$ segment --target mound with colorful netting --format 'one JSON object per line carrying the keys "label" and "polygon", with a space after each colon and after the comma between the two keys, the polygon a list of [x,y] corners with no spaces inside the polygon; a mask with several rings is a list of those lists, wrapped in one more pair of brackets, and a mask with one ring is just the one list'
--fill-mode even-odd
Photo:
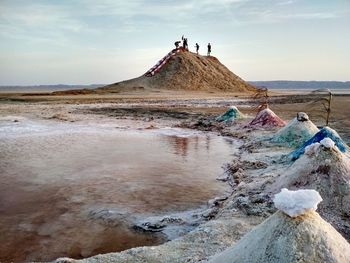
{"label": "mound with colorful netting", "polygon": [[324,127],[318,132],[310,139],[304,143],[301,147],[289,154],[289,156],[292,160],[296,160],[297,159],[305,152],[305,148],[310,145],[314,143],[318,143],[325,138],[329,138],[333,140],[336,145],[338,149],[342,152],[346,152],[348,149],[348,147],[336,131],[328,127]]}
{"label": "mound with colorful netting", "polygon": [[265,128],[282,127],[286,124],[284,120],[283,120],[274,113],[271,109],[267,108],[265,108],[257,113],[256,117],[250,122],[248,126],[251,127],[261,127]]}
{"label": "mound with colorful netting", "polygon": [[300,111],[295,118],[289,122],[286,126],[282,128],[273,136],[272,141],[273,142],[289,146],[290,147],[299,147],[305,142],[312,138],[319,130],[313,122],[309,118],[307,114]]}
{"label": "mound with colorful netting", "polygon": [[231,106],[226,112],[216,118],[216,121],[220,122],[224,122],[226,123],[231,122],[237,119],[241,119],[245,118],[245,115],[239,111],[237,107],[233,106]]}

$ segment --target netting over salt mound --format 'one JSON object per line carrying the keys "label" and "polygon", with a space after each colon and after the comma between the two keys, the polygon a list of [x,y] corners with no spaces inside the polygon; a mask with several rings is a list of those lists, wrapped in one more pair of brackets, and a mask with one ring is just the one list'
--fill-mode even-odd
{"label": "netting over salt mound", "polygon": [[[274,263],[319,262],[348,263],[350,256],[350,244],[328,223],[319,216],[319,214],[311,209],[306,209],[307,212],[294,218],[281,211],[278,211],[248,233],[234,245],[223,252],[213,257],[209,262],[212,263]],[[303,193],[302,199],[313,206],[319,200],[315,194],[310,192],[310,194]],[[285,193],[278,198],[290,198],[289,194]],[[298,191],[291,196],[300,197]],[[308,201],[308,195],[315,200]]]}
{"label": "netting over salt mound", "polygon": [[345,152],[348,148],[344,141],[341,138],[336,131],[328,127],[324,127],[310,139],[307,141],[298,149],[289,154],[289,155],[293,161],[299,158],[305,152],[305,148],[310,145],[314,143],[319,142],[325,138],[329,138],[333,140],[338,148],[341,152]]}
{"label": "netting over salt mound", "polygon": [[273,136],[272,141],[276,143],[279,143],[287,145],[290,147],[299,147],[306,141],[313,137],[319,130],[313,123],[309,118],[307,114],[300,111],[295,118],[289,122],[286,126],[282,128]]}
{"label": "netting over salt mound", "polygon": [[231,106],[225,113],[221,115],[216,118],[216,121],[223,122],[230,122],[235,120],[236,119],[241,119],[245,117],[235,106]]}
{"label": "netting over salt mound", "polygon": [[319,143],[317,142],[306,147],[305,153],[288,168],[286,172],[276,179],[274,183],[268,186],[266,190],[271,193],[278,193],[282,188],[295,189],[315,189],[321,194],[323,201],[319,206],[320,213],[328,219],[333,221],[337,225],[337,229],[350,239],[350,159],[345,154],[341,152],[333,141],[329,138],[325,138]]}
{"label": "netting over salt mound", "polygon": [[271,109],[267,108],[258,112],[256,116],[249,124],[250,127],[265,127],[269,128],[276,127],[281,127],[285,126],[286,123],[274,113]]}

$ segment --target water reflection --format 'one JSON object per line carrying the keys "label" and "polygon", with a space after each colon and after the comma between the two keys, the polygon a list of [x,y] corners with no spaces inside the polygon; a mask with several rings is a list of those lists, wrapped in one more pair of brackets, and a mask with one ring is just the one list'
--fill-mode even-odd
{"label": "water reflection", "polygon": [[[168,136],[164,136],[165,139],[173,149],[174,154],[179,155],[183,157],[188,157],[189,147],[193,153],[197,154],[199,150],[203,151],[204,150],[208,153],[210,150],[210,146],[211,142],[213,139],[213,135],[189,136],[182,136],[172,135]],[[229,144],[233,146],[234,142],[231,140],[225,139],[225,141]],[[204,146],[200,144],[203,142]]]}
{"label": "water reflection", "polygon": [[205,138],[206,138],[206,148],[208,152],[210,149],[210,143],[211,139],[210,141],[210,136],[207,135]]}
{"label": "water reflection", "polygon": [[189,143],[191,142],[191,139],[187,137],[181,137],[173,135],[174,136],[166,136],[167,140],[174,149],[174,153],[181,156],[186,157],[188,152]]}

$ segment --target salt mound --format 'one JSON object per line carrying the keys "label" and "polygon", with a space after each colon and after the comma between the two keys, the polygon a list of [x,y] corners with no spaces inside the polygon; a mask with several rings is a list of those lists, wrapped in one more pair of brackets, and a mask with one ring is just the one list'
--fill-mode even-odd
{"label": "salt mound", "polygon": [[234,245],[223,252],[213,257],[209,262],[214,263],[282,263],[309,262],[322,262],[349,263],[350,253],[350,244],[328,223],[321,218],[317,213],[313,211],[295,218],[290,217],[282,212],[278,211],[248,233]]}
{"label": "salt mound", "polygon": [[222,122],[230,122],[236,119],[241,119],[245,117],[235,106],[231,106],[225,113],[216,118],[217,121]]}
{"label": "salt mound", "polygon": [[276,180],[276,181],[267,187],[267,191],[271,193],[278,193],[282,188],[295,189],[314,189],[318,191],[323,198],[323,202],[319,205],[319,210],[322,215],[333,222],[337,225],[337,229],[350,239],[350,159],[343,153],[342,153],[331,139],[328,138],[321,140],[322,143],[315,143],[310,145],[305,148],[305,153],[297,160],[280,176]]}
{"label": "salt mound", "polygon": [[271,109],[267,108],[258,112],[258,113],[254,119],[250,122],[249,126],[252,127],[265,127],[269,128],[276,127],[281,127],[285,125],[286,123],[274,113]]}
{"label": "salt mound", "polygon": [[312,262],[331,262],[342,263],[349,262],[350,256],[350,245],[330,224],[325,221],[315,212],[317,205],[322,199],[316,190],[306,190],[290,191],[286,189],[282,189],[280,193],[275,196],[274,202],[277,208],[283,210],[277,212],[244,236],[234,245],[223,252],[213,257],[209,262],[214,263],[277,263]]}
{"label": "salt mound", "polygon": [[332,139],[332,140],[341,152],[345,152],[349,148],[348,147],[335,130],[332,129],[328,127],[324,127],[310,139],[307,141],[298,149],[289,154],[289,155],[293,161],[299,158],[305,152],[305,148],[310,145],[314,143],[318,143],[322,141],[324,138],[328,138]]}
{"label": "salt mound", "polygon": [[273,201],[274,201],[275,207],[282,211],[291,217],[296,217],[304,214],[311,211],[316,211],[318,203],[322,201],[322,199],[318,192],[314,190],[304,190],[290,191],[284,187],[280,193],[276,194]]}
{"label": "salt mound", "polygon": [[272,141],[276,143],[286,144],[290,147],[299,147],[306,141],[313,137],[319,130],[313,123],[309,118],[307,114],[300,111],[295,118],[289,122],[286,126],[282,128],[273,136]]}

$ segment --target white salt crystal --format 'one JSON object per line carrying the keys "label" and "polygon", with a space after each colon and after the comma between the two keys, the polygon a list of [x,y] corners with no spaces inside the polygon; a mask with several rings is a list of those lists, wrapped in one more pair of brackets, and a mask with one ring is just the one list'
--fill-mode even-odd
{"label": "white salt crystal", "polygon": [[280,193],[276,194],[273,201],[276,208],[282,211],[291,217],[296,217],[304,214],[310,211],[314,211],[317,209],[317,205],[322,201],[322,199],[318,192],[314,190],[307,190],[309,189],[303,190],[291,191],[285,188],[283,188]]}
{"label": "white salt crystal", "polygon": [[335,145],[334,141],[331,139],[327,137],[323,139],[319,142],[323,145],[323,146],[330,149],[334,147]]}
{"label": "white salt crystal", "polygon": [[310,145],[306,146],[304,151],[306,155],[310,155],[317,154],[319,150],[321,144],[317,142],[315,143],[314,143]]}

